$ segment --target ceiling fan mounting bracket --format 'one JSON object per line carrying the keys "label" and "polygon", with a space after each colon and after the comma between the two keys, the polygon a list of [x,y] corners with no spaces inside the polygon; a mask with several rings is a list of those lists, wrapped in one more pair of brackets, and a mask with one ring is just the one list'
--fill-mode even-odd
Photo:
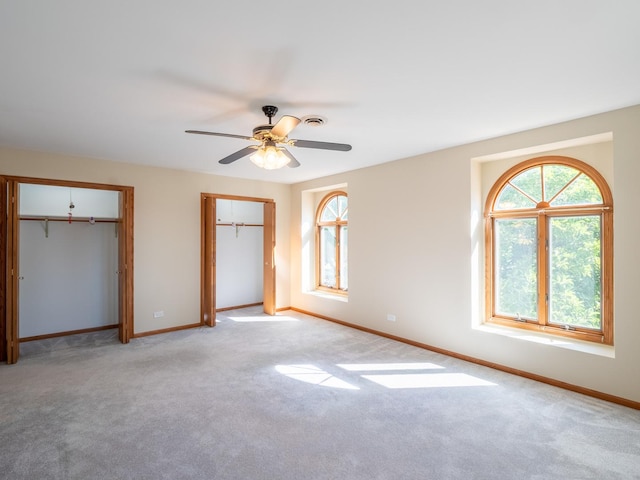
{"label": "ceiling fan mounting bracket", "polygon": [[271,105],[266,105],[262,107],[263,114],[264,113],[269,119],[269,124],[271,124],[271,118],[275,116],[278,111],[278,107]]}

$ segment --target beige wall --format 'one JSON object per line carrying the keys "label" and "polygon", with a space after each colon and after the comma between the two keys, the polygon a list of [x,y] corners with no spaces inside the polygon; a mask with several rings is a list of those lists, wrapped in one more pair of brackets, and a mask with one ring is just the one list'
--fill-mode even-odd
{"label": "beige wall", "polygon": [[[289,186],[266,182],[253,181],[203,174],[27,151],[0,149],[0,174],[134,186],[134,332],[139,333],[200,322],[200,193],[204,192],[274,199],[276,203],[277,283],[277,307],[289,306],[289,223],[290,217]],[[164,311],[164,317],[153,318],[154,311]]]}
{"label": "beige wall", "polygon": [[[135,186],[135,333],[199,322],[200,236],[200,191],[275,199],[277,207],[277,307],[292,306],[456,352],[640,402],[640,322],[637,315],[640,310],[640,250],[637,246],[640,230],[637,210],[640,203],[640,134],[640,106],[454,148],[291,186],[26,151],[0,149],[0,173],[8,174]],[[591,164],[609,156],[599,167],[613,190],[615,205],[614,239],[615,317],[615,346],[611,349],[573,350],[484,331],[474,323],[482,313],[482,246],[478,239],[487,178],[511,162],[544,154],[546,150],[488,163],[477,160],[484,157],[611,132],[612,144],[577,147],[569,152]],[[310,197],[302,192],[346,183],[349,193],[349,296],[347,302],[308,293],[301,288],[304,257],[302,209]],[[153,319],[153,311],[165,310],[165,318]],[[397,316],[397,322],[386,321],[388,312]]]}
{"label": "beige wall", "polygon": [[[640,310],[640,250],[637,246],[640,230],[637,210],[640,205],[640,134],[640,106],[637,106],[543,128],[449,149],[295,185],[292,190],[292,213],[291,304],[296,307],[423,343],[640,402],[640,322],[637,315]],[[503,335],[477,328],[483,309],[482,214],[486,192],[486,179],[511,162],[552,153],[573,155],[599,168],[612,188],[615,202],[614,243],[615,313],[615,346],[611,348],[576,344],[563,347],[527,340],[520,337]],[[338,301],[303,291],[301,272],[306,268],[299,252],[304,249],[301,201],[305,191],[341,183],[349,184],[349,268],[350,288],[348,302]],[[613,142],[568,148],[562,142],[612,132]],[[538,146],[537,153],[502,155],[500,161],[480,162],[480,158]],[[388,312],[397,316],[397,322],[386,321]]]}

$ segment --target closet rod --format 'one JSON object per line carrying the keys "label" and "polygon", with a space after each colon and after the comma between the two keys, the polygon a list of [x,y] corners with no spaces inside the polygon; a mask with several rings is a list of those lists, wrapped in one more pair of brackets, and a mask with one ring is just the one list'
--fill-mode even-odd
{"label": "closet rod", "polygon": [[[69,217],[20,217],[19,220],[38,221],[52,221],[69,222]],[[99,219],[97,218],[93,220],[96,223],[118,223],[121,221],[117,219]],[[89,217],[72,217],[71,221],[74,223],[83,222],[88,223],[91,221]]]}
{"label": "closet rod", "polygon": [[236,227],[234,226],[249,227],[262,227],[265,225],[261,224],[257,224],[239,223],[216,223],[216,226],[231,226]]}

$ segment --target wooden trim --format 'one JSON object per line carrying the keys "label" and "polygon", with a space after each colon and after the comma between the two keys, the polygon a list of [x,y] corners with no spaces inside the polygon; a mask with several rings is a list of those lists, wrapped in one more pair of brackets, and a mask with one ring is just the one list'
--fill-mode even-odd
{"label": "wooden trim", "polygon": [[201,194],[200,201],[200,213],[201,219],[200,240],[200,278],[200,323],[205,324],[205,311],[208,309],[206,304],[207,300],[205,293],[207,287],[205,273],[205,260],[206,238],[205,234],[206,232],[206,225],[205,220],[206,216],[205,209],[205,203],[206,199],[203,194]]}
{"label": "wooden trim", "polygon": [[587,329],[582,329],[568,330],[560,326],[550,324],[544,325],[533,320],[529,321],[515,321],[511,318],[493,315],[487,323],[504,326],[510,328],[514,328],[560,336],[574,339],[584,341],[607,344],[605,341],[603,332],[596,330],[590,331]]}
{"label": "wooden trim", "polygon": [[148,336],[156,335],[161,334],[177,331],[195,328],[203,326],[201,323],[195,323],[191,324],[173,327],[143,332],[134,334],[132,338],[140,338]]}
{"label": "wooden trim", "polygon": [[263,221],[264,225],[263,234],[263,312],[269,315],[274,315],[276,312],[276,266],[275,261],[276,239],[276,208],[275,203],[263,203]]}
{"label": "wooden trim", "polygon": [[594,181],[600,190],[603,197],[603,206],[613,206],[613,197],[609,188],[606,182],[600,173],[592,166],[575,158],[564,156],[544,156],[531,159],[520,163],[509,169],[495,182],[488,195],[485,204],[485,212],[489,212],[493,210],[493,206],[498,194],[510,179],[527,169],[537,165],[550,164],[559,164],[568,166],[582,171]]}
{"label": "wooden trim", "polygon": [[121,197],[120,225],[119,248],[120,279],[119,283],[121,288],[119,298],[120,307],[119,330],[119,339],[124,344],[128,343],[133,336],[134,328],[134,191],[133,187],[120,187]]}
{"label": "wooden trim", "polygon": [[[488,193],[485,203],[485,322],[532,330],[543,330],[549,333],[610,345],[614,344],[613,288],[613,197],[604,177],[593,167],[577,159],[564,156],[545,156],[531,159],[520,163],[507,170],[494,184]],[[546,295],[550,290],[548,275],[548,252],[546,247],[550,218],[589,215],[600,215],[601,227],[601,330],[595,331],[586,328],[576,327],[566,331],[557,325],[550,323],[548,306]],[[515,319],[497,315],[495,311],[495,253],[494,230],[496,218],[537,218],[537,247],[538,279],[537,323],[529,322],[520,322]],[[548,206],[544,197],[545,204],[525,209],[492,211],[499,194],[512,178],[530,168],[549,164],[563,165],[579,171],[553,198],[555,198],[582,174],[590,178],[598,188],[602,197],[602,204],[581,206],[555,207]],[[541,177],[541,186],[544,187],[544,181]],[[540,173],[543,177],[543,167]]]}
{"label": "wooden trim", "polygon": [[[116,220],[119,226],[118,257],[118,269],[119,273],[118,290],[119,340],[126,344],[132,336],[134,328],[133,321],[133,303],[134,270],[133,241],[134,215],[133,211],[134,187],[129,186],[88,182],[5,175],[0,175],[0,186],[2,199],[0,201],[0,251],[0,288],[3,293],[0,297],[0,331],[1,336],[0,359],[12,363],[17,362],[19,342],[17,332],[8,332],[9,315],[17,314],[17,289],[6,283],[10,277],[12,268],[8,256],[12,257],[18,254],[16,248],[18,244],[17,231],[19,224],[12,228],[13,235],[7,239],[7,219],[8,207],[7,202],[8,185],[29,184],[116,191],[120,193],[120,218]],[[85,221],[85,218],[72,218],[72,221]],[[97,222],[114,220],[96,219]],[[8,336],[15,334],[12,341]],[[54,216],[48,220],[57,221]],[[25,220],[35,218],[26,216]],[[7,351],[12,348],[11,356]]]}
{"label": "wooden trim", "polygon": [[7,336],[6,324],[7,320],[7,291],[6,287],[7,283],[7,220],[7,200],[8,192],[7,181],[5,177],[0,177],[0,361],[7,362],[7,353],[9,340]]}
{"label": "wooden trim", "polygon": [[112,184],[108,184],[88,182],[67,180],[41,178],[17,176],[3,175],[5,179],[22,183],[56,186],[67,187],[74,187],[87,189],[110,190],[122,191],[123,189],[134,188],[132,187]]}
{"label": "wooden trim", "polygon": [[223,199],[228,200],[249,201],[261,203],[275,203],[273,199],[265,198],[253,197],[249,197],[234,195],[216,194],[204,192],[200,195],[208,198]]}
{"label": "wooden trim", "polygon": [[561,207],[549,207],[525,209],[503,210],[490,212],[485,215],[495,218],[533,218],[537,216],[545,215],[549,217],[558,216],[578,216],[597,213],[597,214],[612,210],[612,206],[592,205],[579,205],[581,206]]}
{"label": "wooden trim", "polygon": [[[201,192],[201,323],[213,326],[215,325],[215,308],[216,296],[215,287],[216,279],[215,275],[216,249],[216,228],[217,224],[215,212],[216,200],[220,199],[262,203],[264,208],[263,213],[264,218],[263,225],[250,225],[263,227],[263,250],[264,254],[263,277],[263,302],[265,313],[273,315],[276,311],[275,306],[276,300],[275,247],[276,230],[275,213],[276,204],[273,199],[265,198],[218,194]],[[212,208],[214,213],[207,213],[207,208]],[[272,213],[267,220],[267,212]],[[265,251],[269,247],[269,254]],[[210,265],[213,265],[211,273]],[[210,203],[211,207],[206,206]]]}
{"label": "wooden trim", "polygon": [[19,183],[10,179],[7,183],[8,190],[7,201],[7,215],[6,219],[7,227],[7,237],[6,242],[7,254],[5,291],[6,297],[6,315],[4,320],[6,321],[7,359],[7,364],[13,364],[17,362],[19,357],[19,278],[20,274],[19,269],[19,222],[18,218],[19,206]]}
{"label": "wooden trim", "polygon": [[[340,289],[341,283],[340,274],[341,260],[340,249],[341,237],[340,226],[348,226],[348,220],[346,221],[341,219],[336,221],[329,222],[320,220],[323,211],[325,207],[333,198],[341,196],[348,198],[348,194],[341,190],[336,190],[328,192],[320,201],[316,209],[315,218],[315,288],[321,290],[325,289],[332,293],[339,293],[342,295],[347,295],[347,290]],[[320,231],[322,227],[334,227],[336,243],[335,248],[336,269],[335,273],[336,283],[336,288],[329,287],[321,284],[321,236]]]}
{"label": "wooden trim", "polygon": [[538,324],[543,326],[548,324],[548,312],[549,304],[547,297],[550,290],[550,280],[548,277],[548,266],[551,251],[547,247],[549,226],[548,223],[548,217],[544,215],[540,215],[536,221],[535,219],[537,230],[537,274],[537,311],[536,320]]}
{"label": "wooden trim", "polygon": [[200,320],[203,325],[214,327],[216,323],[215,307],[216,299],[215,293],[216,275],[216,229],[212,226],[215,222],[216,214],[216,199],[202,194],[201,199],[201,313]]}
{"label": "wooden trim", "polygon": [[343,296],[346,297],[348,296],[348,290],[346,290],[319,285],[317,286],[316,286],[315,290],[326,293],[330,294]]}
{"label": "wooden trim", "polygon": [[120,325],[118,324],[109,325],[89,328],[55,333],[22,338],[19,339],[20,343],[40,340],[53,338],[73,335],[89,333],[113,329],[117,329]]}
{"label": "wooden trim", "polygon": [[216,312],[230,311],[231,310],[239,309],[257,306],[263,305],[263,302],[258,302],[260,303],[255,303],[243,305],[234,306],[230,307],[225,307],[216,309]]}
{"label": "wooden trim", "polygon": [[640,402],[613,395],[561,381],[551,378],[517,369],[463,354],[422,343],[411,340],[340,320],[300,309],[295,307],[290,307],[290,309],[297,312],[315,317],[386,338],[458,359],[529,379],[574,392],[634,409],[640,410]]}
{"label": "wooden trim", "polygon": [[485,321],[493,316],[494,308],[494,298],[496,286],[493,271],[495,271],[494,259],[495,257],[493,237],[495,219],[494,219],[486,215],[484,225],[484,291],[485,295],[484,300],[484,317],[483,321]]}
{"label": "wooden trim", "polygon": [[285,307],[276,308],[276,312],[280,312],[290,310],[292,310],[293,309],[289,306]]}
{"label": "wooden trim", "polygon": [[[614,223],[612,210],[602,213],[602,242],[601,246],[602,264],[602,305],[603,325],[604,343],[613,345],[614,341],[614,276],[613,272],[614,260],[613,254],[614,236],[613,227]],[[611,321],[604,322],[605,318]]]}

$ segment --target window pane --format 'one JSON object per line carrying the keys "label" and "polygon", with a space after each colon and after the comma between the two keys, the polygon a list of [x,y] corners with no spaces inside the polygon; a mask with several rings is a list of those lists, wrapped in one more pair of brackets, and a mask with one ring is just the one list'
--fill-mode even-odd
{"label": "window pane", "polygon": [[343,290],[348,290],[348,226],[342,226],[340,230],[340,288]]}
{"label": "window pane", "polygon": [[495,278],[496,291],[495,296],[495,309],[497,314],[518,318],[537,320],[537,292],[538,288],[537,273],[537,218],[525,218],[523,219],[496,219],[494,227],[496,241],[495,258],[497,274]]}
{"label": "window pane", "polygon": [[529,208],[534,208],[537,204],[517,190],[512,185],[507,184],[500,193],[495,204],[495,210],[505,210]]}
{"label": "window pane", "polygon": [[552,217],[549,221],[549,270],[550,280],[549,313],[550,323],[601,330],[602,325],[601,314],[601,220],[599,215],[567,217]]}
{"label": "window pane", "polygon": [[519,174],[509,182],[521,190],[536,201],[536,203],[542,201],[542,190],[541,167],[536,167],[527,170]]}
{"label": "window pane", "polygon": [[580,205],[591,204],[601,204],[603,201],[599,190],[595,183],[587,176],[582,174],[573,182],[552,202],[552,206]]}
{"label": "window pane", "polygon": [[579,173],[579,171],[571,167],[563,165],[543,165],[545,192],[545,201],[549,201]]}
{"label": "window pane", "polygon": [[336,232],[335,227],[331,226],[332,227],[320,227],[320,285],[335,288],[336,284]]}
{"label": "window pane", "polygon": [[346,220],[348,217],[348,198],[342,195],[338,197],[338,214],[341,219],[342,220]]}
{"label": "window pane", "polygon": [[338,202],[337,197],[333,197],[324,207],[322,211],[320,221],[335,221],[338,214]]}

